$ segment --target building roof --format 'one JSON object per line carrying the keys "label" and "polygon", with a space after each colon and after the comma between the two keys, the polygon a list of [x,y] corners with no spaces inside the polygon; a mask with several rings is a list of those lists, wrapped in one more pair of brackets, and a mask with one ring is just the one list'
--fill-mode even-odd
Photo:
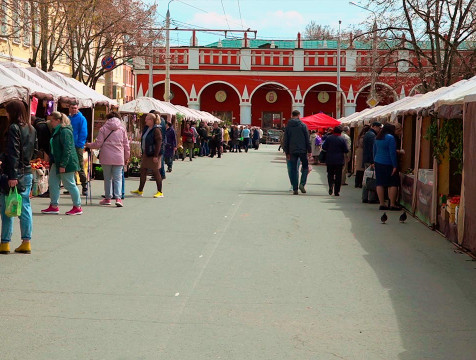
{"label": "building roof", "polygon": [[[275,48],[284,49],[295,49],[297,40],[276,40],[254,39],[248,39],[249,48],[264,48],[274,42]],[[302,49],[337,49],[338,41],[336,40],[301,40],[301,45]],[[222,39],[222,40],[203,46],[210,48],[242,48],[243,39]],[[367,50],[372,48],[372,41],[353,41],[353,48],[359,50]],[[381,49],[386,49],[394,47],[398,44],[399,40],[380,40],[378,46]],[[463,42],[459,47],[460,50],[476,49],[476,43]],[[419,41],[419,48],[431,50],[430,42]],[[340,48],[344,49],[349,48],[349,43],[343,41]],[[408,43],[407,48],[410,48]]]}

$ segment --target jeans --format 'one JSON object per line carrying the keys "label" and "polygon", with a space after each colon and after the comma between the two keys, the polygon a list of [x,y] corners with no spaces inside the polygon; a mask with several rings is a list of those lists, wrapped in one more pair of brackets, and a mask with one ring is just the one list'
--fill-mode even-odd
{"label": "jeans", "polygon": [[[286,161],[287,165],[288,175],[290,179],[291,182],[291,161],[289,160]],[[300,176],[298,175],[300,164],[301,166],[300,162],[300,159],[298,158],[296,169],[297,173],[296,176]],[[292,182],[291,185],[292,187]]]}
{"label": "jeans", "polygon": [[250,139],[248,138],[244,138],[243,143],[243,145],[245,152],[248,152],[249,144]]}
{"label": "jeans", "polygon": [[83,188],[86,188],[87,186],[87,178],[86,174],[84,170],[84,160],[83,156],[84,150],[83,148],[76,148],[80,169],[78,172],[80,180],[81,183]]}
{"label": "jeans", "polygon": [[123,165],[102,165],[104,178],[104,182],[105,198],[108,199],[114,198],[115,199],[119,199],[123,196],[120,192],[122,189],[122,183]]}
{"label": "jeans", "polygon": [[202,140],[200,150],[200,155],[203,156],[208,156],[210,154],[209,141],[207,140]]}
{"label": "jeans", "polygon": [[170,170],[171,172],[172,168],[174,159],[174,156],[170,157],[165,157],[165,162],[167,166],[168,170]]}
{"label": "jeans", "polygon": [[293,190],[296,191],[298,190],[299,175],[298,166],[298,161],[300,160],[302,164],[302,171],[300,183],[302,186],[306,185],[307,178],[309,171],[309,167],[307,155],[308,154],[302,153],[300,154],[291,154],[289,160],[288,173]]}
{"label": "jeans", "polygon": [[56,174],[56,164],[52,164],[50,168],[49,179],[50,200],[50,204],[54,206],[58,206],[59,202],[60,194],[60,183],[62,182],[64,187],[68,190],[71,196],[74,206],[81,207],[81,199],[79,191],[76,185],[75,172],[63,173]]}
{"label": "jeans", "polygon": [[340,192],[342,177],[343,169],[343,165],[332,165],[328,164],[327,167],[328,182],[329,188],[333,190],[334,194],[339,194]]}
{"label": "jeans", "polygon": [[[22,204],[21,215],[19,216],[21,236],[21,240],[31,240],[33,223],[32,220],[32,211],[29,197],[32,185],[33,178],[33,174],[25,174],[21,180],[25,187],[25,191],[21,192],[20,194],[22,198]],[[1,232],[1,242],[10,242],[12,237],[13,232],[14,218],[9,217],[5,214],[6,200],[6,194],[0,194],[1,218],[2,223]]]}

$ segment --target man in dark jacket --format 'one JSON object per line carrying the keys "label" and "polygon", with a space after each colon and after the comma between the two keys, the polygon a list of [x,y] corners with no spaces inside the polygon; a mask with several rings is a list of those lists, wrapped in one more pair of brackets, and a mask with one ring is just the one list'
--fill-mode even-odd
{"label": "man in dark jacket", "polygon": [[341,137],[342,129],[340,126],[336,126],[332,135],[328,136],[322,145],[322,149],[327,152],[326,157],[327,172],[328,176],[329,194],[330,196],[334,192],[334,196],[339,196],[340,192],[342,177],[342,172],[345,161],[345,156],[349,151],[345,139]]}
{"label": "man in dark jacket", "polygon": [[[284,132],[284,140],[283,147],[288,163],[288,173],[293,189],[293,194],[298,196],[298,181],[299,183],[299,190],[303,193],[306,193],[305,187],[309,170],[308,158],[311,156],[311,147],[309,134],[307,126],[299,119],[300,112],[297,110],[292,111],[292,118],[289,120]],[[300,159],[302,166],[301,180],[299,181],[298,165],[298,159]]]}
{"label": "man in dark jacket", "polygon": [[[363,154],[362,165],[365,171],[365,169],[374,164],[374,159],[373,148],[376,137],[382,126],[382,124],[378,122],[373,122],[369,131],[364,135],[363,142]],[[362,191],[362,203],[378,203],[376,191],[367,188],[366,184],[363,184]]]}
{"label": "man in dark jacket", "polygon": [[380,122],[375,122],[371,124],[371,129],[364,135],[363,142],[363,161],[362,165],[365,169],[372,164],[374,164],[373,147],[376,137],[382,126]]}

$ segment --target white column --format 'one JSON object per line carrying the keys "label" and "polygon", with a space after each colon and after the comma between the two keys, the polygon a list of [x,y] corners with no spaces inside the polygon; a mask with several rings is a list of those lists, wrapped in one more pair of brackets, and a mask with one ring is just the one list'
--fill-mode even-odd
{"label": "white column", "polygon": [[252,125],[251,124],[251,103],[241,103],[240,106],[240,124]]}
{"label": "white column", "polygon": [[200,110],[200,103],[197,101],[189,101],[188,103],[188,107],[195,110]]}
{"label": "white column", "polygon": [[[300,113],[302,118],[303,116],[304,118],[304,103],[293,103],[291,113],[294,110],[298,110]],[[284,117],[289,118],[291,117],[291,114],[290,113],[289,115]]]}
{"label": "white column", "polygon": [[344,106],[344,116],[346,116],[346,117],[354,113],[355,113],[356,109],[356,104],[354,103],[345,103]]}

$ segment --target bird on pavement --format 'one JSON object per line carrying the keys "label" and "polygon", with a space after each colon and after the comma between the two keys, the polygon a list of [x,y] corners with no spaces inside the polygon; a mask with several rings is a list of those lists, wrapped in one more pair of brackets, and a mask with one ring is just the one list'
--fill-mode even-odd
{"label": "bird on pavement", "polygon": [[388,219],[387,215],[385,214],[387,213],[383,213],[383,215],[381,217],[381,221],[384,225]]}
{"label": "bird on pavement", "polygon": [[407,218],[406,212],[403,212],[400,216],[399,220],[401,224],[402,223],[406,223],[404,222],[408,219]]}

